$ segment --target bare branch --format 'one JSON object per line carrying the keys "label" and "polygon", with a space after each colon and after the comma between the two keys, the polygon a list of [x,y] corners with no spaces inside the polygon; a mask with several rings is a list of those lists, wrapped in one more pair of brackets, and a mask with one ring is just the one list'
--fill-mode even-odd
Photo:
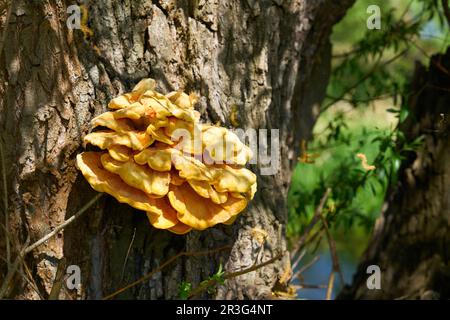
{"label": "bare branch", "polygon": [[9,284],[16,272],[24,256],[33,250],[47,241],[73,222],[78,218],[100,198],[104,194],[99,193],[92,199],[87,203],[76,213],[71,217],[61,224],[57,226],[54,230],[45,236],[34,243],[28,246],[29,238],[21,251],[20,250],[14,262],[11,266],[6,275],[3,283],[0,289],[0,299],[5,295],[8,288]]}
{"label": "bare branch", "polygon": [[226,246],[215,249],[202,251],[192,252],[182,252],[170,258],[154,270],[148,273],[139,279],[128,285],[103,298],[103,300],[108,300],[129,289],[151,278],[155,274],[159,272],[166,267],[179,258],[183,256],[197,256],[210,254],[222,251],[231,249],[231,246]]}
{"label": "bare branch", "polygon": [[405,54],[409,49],[407,48],[398,54],[384,62],[380,64],[382,55],[380,56],[376,63],[373,66],[367,73],[352,85],[345,90],[342,94],[331,101],[323,107],[322,107],[320,111],[323,112],[336,103],[342,100],[349,93],[353,90],[358,87],[358,85],[370,78],[375,72],[380,67],[386,66],[393,62]]}
{"label": "bare branch", "polygon": [[338,257],[336,248],[336,244],[334,239],[331,234],[328,227],[328,224],[325,218],[321,215],[321,217],[324,227],[327,238],[330,251],[330,254],[332,258],[333,266],[333,272],[338,272],[342,285],[344,285],[344,280],[343,275],[341,271]]}
{"label": "bare branch", "polygon": [[[16,258],[11,266],[10,270],[7,273],[4,279],[4,281],[1,287],[0,288],[0,299],[2,299],[8,291],[9,285],[15,274],[23,257],[23,255],[24,249],[21,249]],[[29,236],[24,246],[25,247],[28,245],[29,241]]]}
{"label": "bare branch", "polygon": [[295,273],[292,278],[294,279],[300,277],[300,275],[311,267],[319,260],[320,256],[318,255],[311,260],[311,261],[306,264]]}
{"label": "bare branch", "polygon": [[52,288],[48,298],[48,300],[58,300],[59,294],[61,290],[64,278],[64,276],[66,269],[66,259],[64,256],[59,262],[58,264],[56,273]]}
{"label": "bare branch", "polygon": [[335,275],[334,270],[332,270],[329,277],[327,288],[326,296],[326,300],[331,300],[332,292],[333,288],[334,280]]}
{"label": "bare branch", "polygon": [[5,159],[3,149],[3,144],[0,139],[0,157],[2,174],[3,190],[3,203],[5,218],[4,228],[5,230],[6,255],[7,270],[10,270],[11,264],[10,242],[9,235],[9,221],[8,196],[7,183],[6,172]]}
{"label": "bare branch", "polygon": [[297,266],[303,258],[305,256],[306,252],[305,248],[304,250],[302,250],[299,254],[297,258],[292,265],[292,270],[295,270]]}
{"label": "bare branch", "polygon": [[132,245],[133,245],[136,233],[136,228],[134,228],[134,231],[129,245],[124,261],[122,268],[121,279],[122,282],[124,276],[125,270],[126,265],[129,257],[129,255],[131,251]]}
{"label": "bare branch", "polygon": [[100,198],[101,198],[103,194],[99,193],[81,208],[78,212],[68,219],[59,225],[51,232],[42,238],[26,248],[25,249],[23,254],[25,255],[44,243],[54,236],[77,219],[89,208]]}
{"label": "bare branch", "polygon": [[304,244],[307,238],[307,237],[315,225],[320,219],[321,213],[331,191],[332,190],[328,187],[321,199],[317,208],[316,209],[315,213],[309,224],[306,228],[304,233],[297,244],[293,249],[291,255],[293,259],[297,254]]}

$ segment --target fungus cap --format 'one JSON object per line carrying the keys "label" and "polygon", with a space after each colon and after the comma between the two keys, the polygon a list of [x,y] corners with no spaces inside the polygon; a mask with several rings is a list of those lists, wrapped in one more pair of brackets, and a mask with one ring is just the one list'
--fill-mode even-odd
{"label": "fungus cap", "polygon": [[84,136],[84,143],[99,147],[100,151],[83,152],[77,156],[77,166],[94,190],[101,192],[105,192],[136,209],[145,211],[150,224],[157,229],[164,229],[176,234],[184,234],[192,230],[203,230],[219,224],[232,224],[239,213],[243,211],[256,192],[256,175],[243,167],[251,157],[251,150],[240,141],[237,135],[225,128],[199,123],[200,114],[193,108],[198,99],[194,93],[188,94],[181,91],[174,91],[164,95],[156,91],[156,82],[151,79],[143,79],[129,93],[125,93],[111,100],[108,106],[112,110],[95,117],[91,123],[95,131]]}

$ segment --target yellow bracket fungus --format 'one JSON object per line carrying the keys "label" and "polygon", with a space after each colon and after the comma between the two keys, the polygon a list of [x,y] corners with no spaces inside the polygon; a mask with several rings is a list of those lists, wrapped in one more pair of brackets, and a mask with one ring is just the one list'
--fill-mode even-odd
{"label": "yellow bracket fungus", "polygon": [[[137,84],[132,91],[115,98],[107,105],[114,111],[105,112],[92,120],[92,127],[97,129],[84,137],[84,142],[95,146],[102,150],[81,153],[77,157],[77,166],[91,186],[98,192],[105,192],[136,209],[145,211],[150,222],[155,228],[168,230],[176,234],[184,234],[192,230],[203,230],[219,224],[232,224],[239,213],[243,211],[256,192],[256,175],[243,167],[252,156],[250,149],[241,142],[235,134],[225,128],[199,123],[200,114],[193,108],[198,99],[194,93],[188,95],[180,90],[164,95],[155,91],[156,84],[153,79],[144,79]],[[184,130],[189,136],[178,137],[177,130]]]}

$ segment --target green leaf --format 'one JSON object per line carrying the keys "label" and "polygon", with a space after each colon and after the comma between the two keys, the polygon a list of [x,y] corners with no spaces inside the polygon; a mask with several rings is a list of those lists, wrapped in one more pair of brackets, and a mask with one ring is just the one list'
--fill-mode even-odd
{"label": "green leaf", "polygon": [[400,159],[395,159],[393,165],[394,168],[393,168],[396,173],[399,169],[401,165],[401,163]]}
{"label": "green leaf", "polygon": [[180,299],[185,300],[187,300],[192,290],[192,285],[190,282],[182,281],[182,282],[179,286],[178,294]]}
{"label": "green leaf", "polygon": [[218,270],[211,278],[212,279],[216,281],[216,282],[220,284],[224,284],[225,279],[223,277],[225,273],[223,269],[222,263],[221,265],[220,263]]}
{"label": "green leaf", "polygon": [[386,111],[390,113],[392,113],[396,114],[400,112],[400,110],[398,109],[390,108],[389,107]]}
{"label": "green leaf", "polygon": [[399,122],[402,123],[406,120],[409,115],[409,109],[406,107],[402,107],[400,111],[399,118]]}

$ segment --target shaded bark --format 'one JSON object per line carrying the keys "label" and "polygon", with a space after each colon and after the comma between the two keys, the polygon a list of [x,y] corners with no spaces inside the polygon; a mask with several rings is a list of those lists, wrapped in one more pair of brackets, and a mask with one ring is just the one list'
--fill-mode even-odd
{"label": "shaded bark", "polygon": [[[448,299],[450,295],[450,142],[449,134],[450,124],[449,118],[450,93],[450,50],[444,55],[436,55],[432,57],[429,68],[418,64],[412,83],[412,94],[407,102],[412,114],[400,127],[409,142],[423,135],[425,139],[422,147],[417,152],[411,153],[401,166],[399,174],[399,182],[388,195],[385,210],[377,221],[373,237],[355,276],[353,285],[342,292],[340,298],[373,299]],[[368,276],[366,270],[368,265],[379,265],[381,272],[381,290],[368,290],[366,284]]]}
{"label": "shaded bark", "polygon": [[[154,0],[90,1],[85,3],[89,18],[88,30],[71,30],[66,27],[68,1],[24,1],[15,1],[0,67],[0,127],[7,171],[10,234],[16,244],[37,240],[73,214],[96,194],[74,167],[75,155],[82,151],[82,139],[89,129],[89,120],[105,111],[110,98],[128,90],[143,77],[154,77],[161,92],[180,89],[197,91],[201,97],[197,107],[205,121],[231,126],[230,117],[232,106],[237,106],[237,119],[241,128],[280,129],[280,149],[281,168],[275,176],[258,176],[258,192],[251,205],[232,226],[220,226],[201,232],[192,232],[185,236],[177,236],[151,228],[144,214],[105,196],[79,220],[25,258],[42,297],[46,298],[51,290],[59,259],[65,257],[66,265],[77,264],[82,270],[82,287],[78,290],[68,290],[63,286],[60,298],[100,298],[139,278],[179,252],[204,250],[230,245],[231,250],[213,255],[181,258],[149,280],[121,294],[119,298],[177,298],[180,281],[189,281],[195,286],[216,271],[221,262],[227,271],[235,271],[269,259],[285,250],[286,196],[300,138],[308,138],[317,115],[319,104],[324,95],[330,68],[330,50],[329,37],[332,27],[355,0],[337,1],[298,0],[294,1],[203,1]],[[227,281],[213,296],[220,298],[269,298],[274,287],[281,290],[287,286],[290,269],[289,258],[287,254],[282,260],[251,273]],[[9,297],[39,298],[26,281],[17,275]],[[250,168],[259,174],[260,163]],[[2,274],[6,273],[6,265],[0,262]],[[1,248],[5,248],[4,234],[0,241]],[[268,236],[262,242],[259,230]]]}

